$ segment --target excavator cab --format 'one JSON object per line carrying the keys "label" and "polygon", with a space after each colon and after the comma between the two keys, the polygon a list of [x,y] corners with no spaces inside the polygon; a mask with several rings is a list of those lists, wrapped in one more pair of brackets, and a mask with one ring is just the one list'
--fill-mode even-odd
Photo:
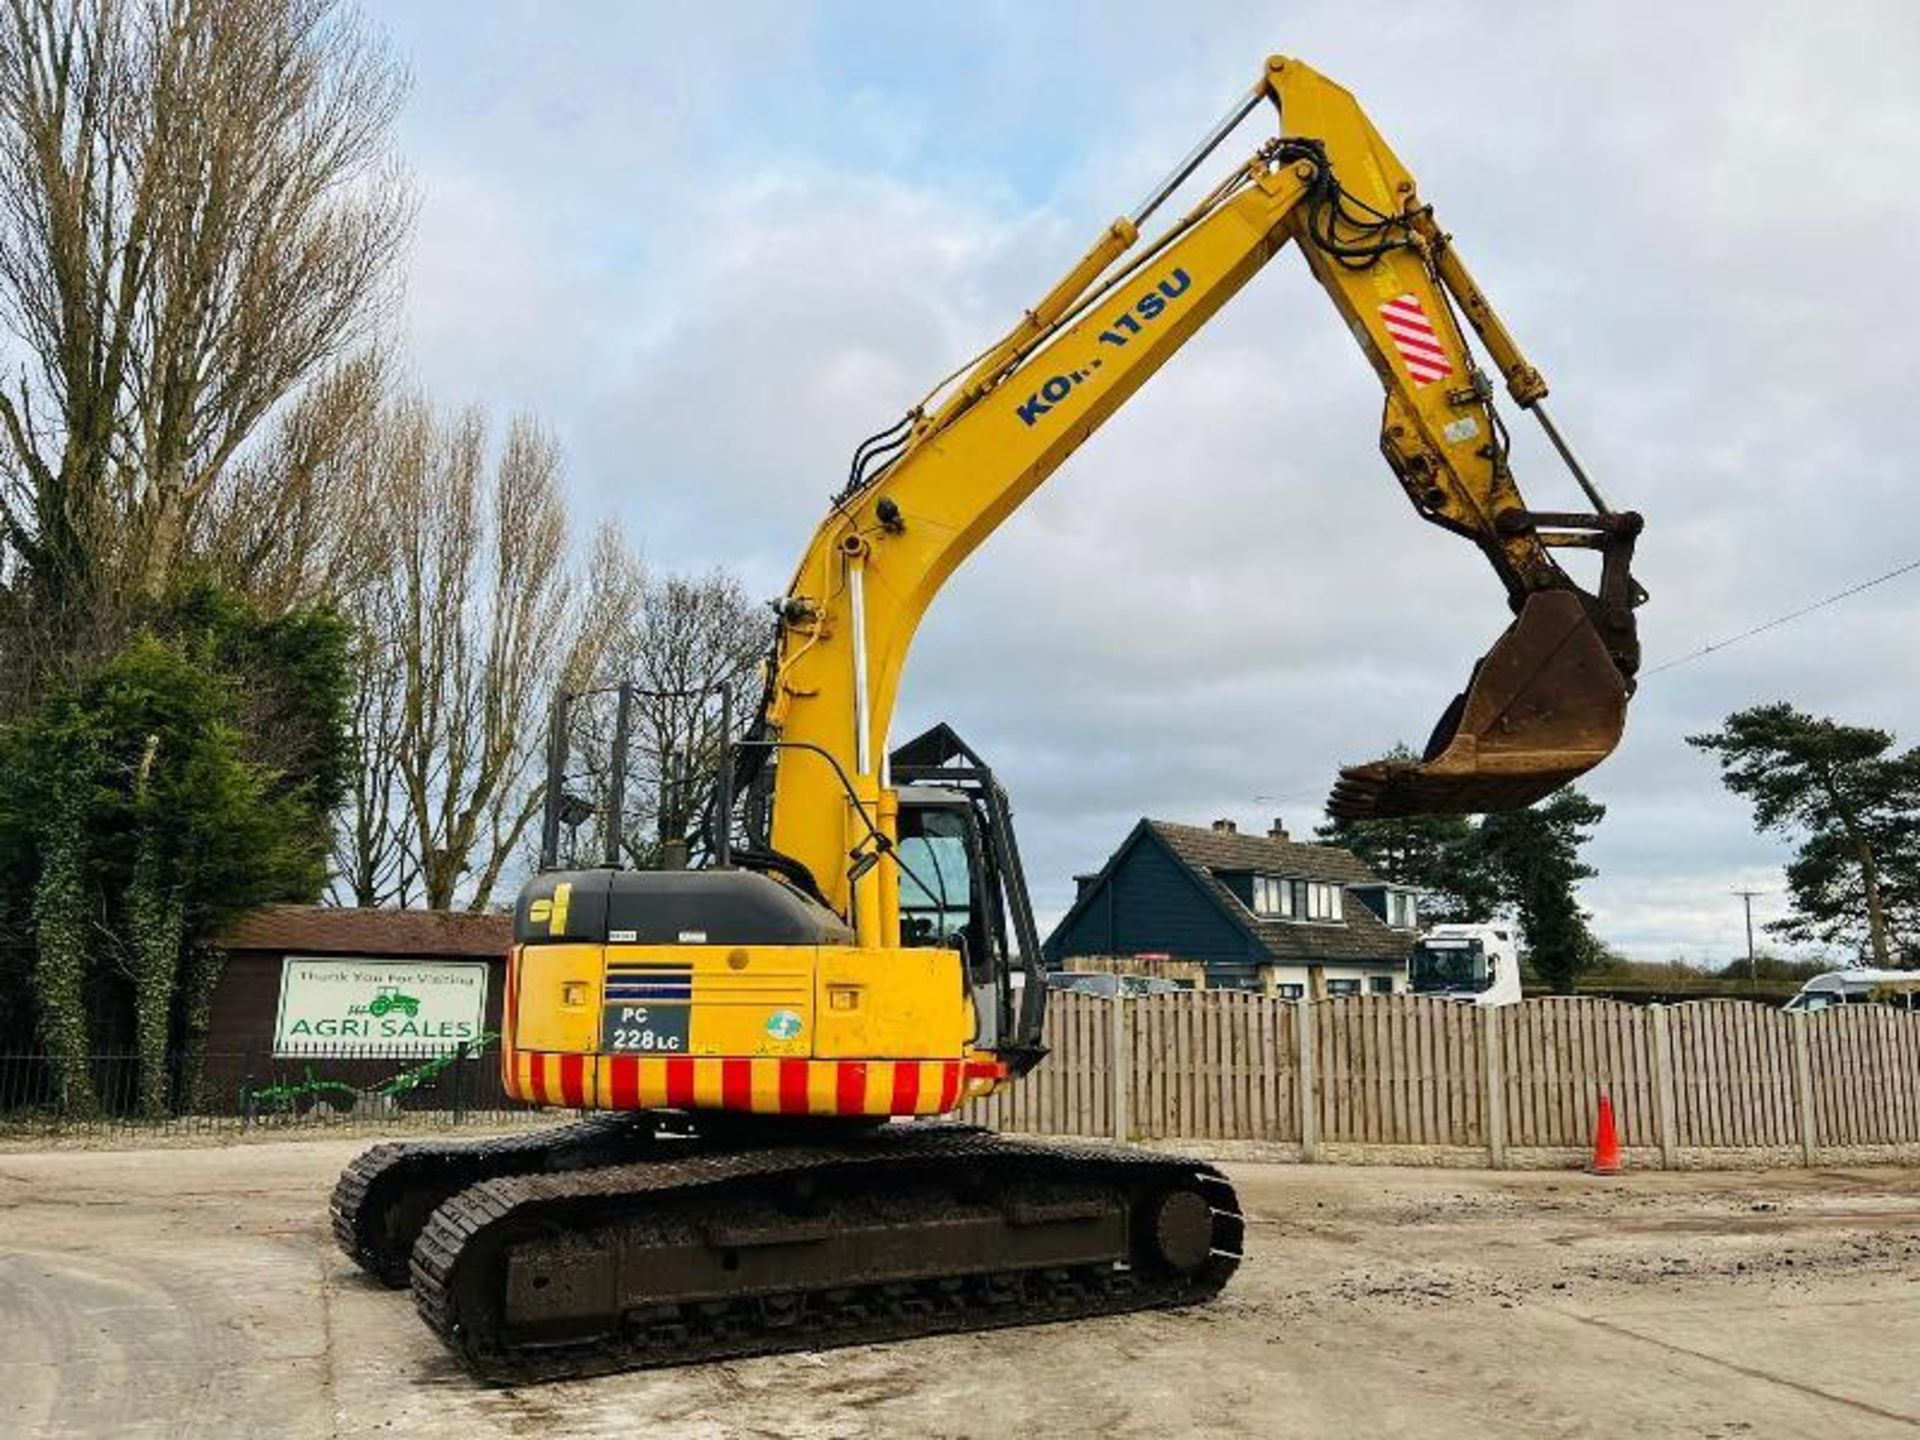
{"label": "excavator cab", "polygon": [[1047,987],[1039,968],[1040,947],[1005,793],[984,761],[944,722],[894,750],[889,761],[899,806],[895,858],[899,871],[900,944],[911,947],[938,945],[959,949],[974,1002],[977,1045],[1000,1056],[1014,1076],[1026,1074],[1046,1053],[1040,1044]]}
{"label": "excavator cab", "polygon": [[[731,737],[731,688],[723,683],[704,691],[647,692],[628,684],[558,696],[549,754],[540,874],[524,896],[522,909],[546,895],[550,939],[555,886],[569,885],[568,935],[580,924],[630,936],[695,933],[732,943],[769,942],[775,930],[788,940],[812,927],[814,940],[850,941],[851,934],[820,896],[816,879],[770,848],[765,800],[781,743]],[[893,840],[850,856],[855,871],[885,862],[897,873],[899,929],[890,942],[907,950],[957,950],[974,1026],[970,1044],[1018,1078],[1040,1063],[1046,994],[1037,932],[1005,792],[984,760],[943,722],[893,750],[888,760],[897,810]],[[709,712],[696,746],[707,762],[673,756],[646,827],[630,807],[635,705],[644,700],[700,704]],[[617,697],[610,733],[600,734],[590,701]],[[578,775],[569,766],[575,738],[589,741]],[[583,856],[578,831],[591,821],[594,832]],[[756,930],[747,913],[759,907],[769,928]],[[658,830],[650,842],[636,831]]]}

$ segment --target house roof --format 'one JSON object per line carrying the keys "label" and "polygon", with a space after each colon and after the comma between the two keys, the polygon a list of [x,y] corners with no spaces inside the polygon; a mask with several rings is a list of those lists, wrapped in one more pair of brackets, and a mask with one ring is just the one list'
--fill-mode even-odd
{"label": "house roof", "polygon": [[1190,865],[1218,872],[1258,872],[1283,877],[1328,881],[1345,885],[1382,884],[1380,878],[1351,852],[1339,847],[1301,843],[1263,836],[1150,820],[1146,824]]}
{"label": "house roof", "polygon": [[[1343,907],[1344,923],[1304,923],[1248,917],[1259,943],[1279,962],[1306,960],[1317,962],[1400,962],[1412,946],[1413,935],[1390,927],[1363,904],[1351,901]],[[1227,902],[1244,910],[1219,881],[1208,876],[1209,883],[1221,889]]]}
{"label": "house roof", "polygon": [[1386,883],[1353,853],[1342,848],[1145,819],[1107,861],[1094,884],[1085,886],[1059,927],[1063,929],[1112,878],[1122,858],[1133,846],[1149,838],[1162,844],[1186,869],[1200,892],[1277,963],[1398,963],[1410,948],[1412,936],[1390,927],[1363,904],[1355,902],[1343,906],[1344,923],[1279,920],[1257,917],[1218,876],[1222,874],[1258,873],[1362,888]]}
{"label": "house roof", "polygon": [[223,932],[218,943],[227,950],[255,950],[291,953],[461,957],[504,956],[512,944],[512,917],[504,912],[477,914],[423,910],[369,909],[298,905],[268,905],[241,918]]}
{"label": "house roof", "polygon": [[1148,827],[1194,870],[1206,890],[1244,926],[1276,961],[1351,962],[1398,960],[1409,947],[1410,938],[1390,928],[1362,903],[1343,905],[1343,923],[1322,923],[1267,919],[1255,915],[1216,877],[1218,873],[1247,872],[1357,886],[1383,883],[1371,868],[1346,849],[1149,820]]}

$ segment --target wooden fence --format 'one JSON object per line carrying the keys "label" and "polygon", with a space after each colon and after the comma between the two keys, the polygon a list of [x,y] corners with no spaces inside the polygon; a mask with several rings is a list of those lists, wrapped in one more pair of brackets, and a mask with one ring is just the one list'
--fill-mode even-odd
{"label": "wooden fence", "polygon": [[1481,1009],[1422,996],[1366,996],[1302,1003],[1232,991],[1112,999],[1071,993],[1050,996],[1047,1058],[1027,1080],[969,1108],[970,1118],[1009,1131],[1140,1140],[1248,1140],[1297,1146],[1309,1160],[1330,1144],[1481,1149],[1493,1166],[1510,1164],[1509,1150],[1541,1153],[1589,1148],[1600,1094],[1613,1102],[1623,1144],[1675,1165],[1690,1151],[1771,1151],[1816,1164],[1827,1151],[1920,1145],[1920,1014],[1873,1006],[1835,1008],[1809,1017],[1738,1000],[1640,1007],[1601,998],[1535,999],[1513,1006]]}

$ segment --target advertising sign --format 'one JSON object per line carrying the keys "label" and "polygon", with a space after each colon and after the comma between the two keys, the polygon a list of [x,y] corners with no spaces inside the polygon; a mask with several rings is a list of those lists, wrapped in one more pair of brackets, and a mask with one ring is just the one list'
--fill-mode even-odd
{"label": "advertising sign", "polygon": [[485,961],[427,962],[375,958],[329,959],[289,956],[284,959],[274,1045],[276,1055],[420,1055],[449,1051],[480,1038],[484,1021],[488,965]]}

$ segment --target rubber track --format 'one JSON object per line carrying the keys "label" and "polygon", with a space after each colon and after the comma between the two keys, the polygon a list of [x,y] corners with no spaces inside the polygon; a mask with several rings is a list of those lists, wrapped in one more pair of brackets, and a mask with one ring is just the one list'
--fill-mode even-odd
{"label": "rubber track", "polygon": [[391,1142],[373,1146],[356,1158],[340,1175],[329,1202],[332,1232],[340,1248],[357,1266],[393,1289],[408,1284],[408,1245],[390,1254],[367,1206],[371,1195],[380,1206],[391,1203],[393,1185],[431,1185],[454,1191],[489,1179],[544,1170],[555,1152],[572,1147],[607,1143],[633,1125],[630,1116],[598,1115],[574,1123],[514,1135],[473,1140]]}
{"label": "rubber track", "polygon": [[[1239,1266],[1245,1225],[1233,1188],[1219,1169],[1201,1162],[1125,1148],[1012,1140],[970,1126],[894,1127],[878,1138],[833,1145],[786,1145],[553,1174],[512,1176],[485,1181],[461,1192],[434,1212],[412,1253],[412,1291],[420,1316],[478,1378],[497,1384],[525,1383],[684,1363],[1074,1319],[1204,1302],[1216,1295]],[[809,1173],[871,1171],[876,1188],[895,1177],[913,1179],[983,1162],[1016,1172],[1086,1183],[1186,1182],[1202,1190],[1214,1212],[1211,1256],[1192,1274],[1152,1278],[1099,1266],[970,1277],[933,1306],[909,1284],[859,1284],[807,1293],[803,1322],[771,1323],[745,1296],[717,1323],[654,1326],[642,1337],[512,1348],[469,1324],[458,1303],[464,1263],[488,1263],[488,1231],[513,1220],[565,1225],[568,1211],[605,1211],[635,1197],[668,1202],[725,1186],[732,1195]]]}

